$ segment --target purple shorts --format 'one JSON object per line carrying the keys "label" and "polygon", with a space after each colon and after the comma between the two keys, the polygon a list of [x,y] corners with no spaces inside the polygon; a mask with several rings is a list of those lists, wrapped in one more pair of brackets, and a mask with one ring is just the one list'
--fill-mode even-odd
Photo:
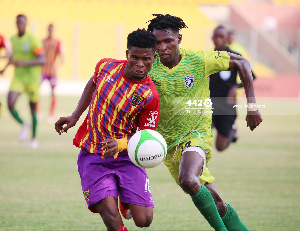
{"label": "purple shorts", "polygon": [[102,159],[100,155],[87,152],[85,149],[81,149],[79,154],[77,163],[78,165],[78,170],[81,180],[82,189],[84,197],[90,210],[95,213],[91,208],[91,206],[103,199],[111,195],[116,198],[119,196],[121,202],[143,206],[148,207],[154,207],[149,180],[145,169],[137,166],[132,163],[126,151],[120,152],[117,159],[111,157],[107,159]]}
{"label": "purple shorts", "polygon": [[48,80],[49,80],[51,87],[54,88],[56,86],[57,80],[56,76],[48,76],[44,74],[42,74],[42,78],[41,82],[42,82],[47,79]]}

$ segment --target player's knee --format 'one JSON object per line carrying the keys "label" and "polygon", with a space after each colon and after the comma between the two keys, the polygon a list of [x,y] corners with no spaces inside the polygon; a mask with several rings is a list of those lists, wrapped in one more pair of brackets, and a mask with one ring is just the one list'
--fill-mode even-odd
{"label": "player's knee", "polygon": [[184,191],[189,194],[195,194],[195,192],[193,192],[193,189],[197,189],[199,187],[196,187],[200,184],[196,177],[197,176],[179,176],[179,182],[180,186],[183,190]]}
{"label": "player's knee", "polygon": [[227,148],[223,145],[216,145],[217,152],[218,150],[220,152],[225,150]]}
{"label": "player's knee", "polygon": [[141,228],[144,227],[149,227],[151,225],[153,218],[153,213],[151,214],[144,214],[137,217],[133,217],[134,221],[136,226]]}
{"label": "player's knee", "polygon": [[216,146],[217,151],[222,152],[220,151],[224,151],[228,146],[226,141],[226,143],[224,142],[218,142],[217,141]]}
{"label": "player's knee", "polygon": [[8,103],[7,105],[10,112],[11,111],[14,109],[14,104],[13,104],[9,102]]}

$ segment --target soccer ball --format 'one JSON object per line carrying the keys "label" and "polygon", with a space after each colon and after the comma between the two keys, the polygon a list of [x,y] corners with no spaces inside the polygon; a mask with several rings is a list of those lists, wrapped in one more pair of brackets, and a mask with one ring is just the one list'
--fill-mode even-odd
{"label": "soccer ball", "polygon": [[134,164],[140,167],[145,168],[152,168],[157,166],[165,159],[167,152],[167,145],[165,140],[161,134],[153,130],[145,129],[146,130],[141,130],[135,133],[130,139],[128,143],[128,147],[127,148],[129,157]]}

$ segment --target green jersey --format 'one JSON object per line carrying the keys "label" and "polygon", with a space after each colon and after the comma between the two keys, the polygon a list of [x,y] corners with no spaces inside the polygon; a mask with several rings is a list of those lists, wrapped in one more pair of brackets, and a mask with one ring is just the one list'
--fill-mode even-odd
{"label": "green jersey", "polygon": [[[17,36],[19,35],[14,35],[11,39],[13,53],[12,54],[12,59],[14,60],[29,61],[37,59],[37,57],[36,56],[41,54],[42,52],[42,46],[41,42],[36,39],[33,35],[29,33],[25,33],[22,37]],[[41,66],[39,65],[35,65],[33,66],[23,66],[15,67],[15,69],[14,78],[18,78],[20,80],[24,83],[35,83],[40,81],[41,77]]]}
{"label": "green jersey", "polygon": [[183,142],[192,137],[196,137],[200,136],[205,139],[212,139],[211,123],[212,111],[210,96],[208,76],[214,73],[229,69],[229,62],[230,58],[227,52],[215,51],[211,49],[209,50],[197,51],[180,49],[181,59],[178,65],[170,69],[163,65],[158,56],[149,74],[153,81],[159,94],[160,100],[160,118],[157,131],[163,135],[168,145],[168,151],[179,143]]}

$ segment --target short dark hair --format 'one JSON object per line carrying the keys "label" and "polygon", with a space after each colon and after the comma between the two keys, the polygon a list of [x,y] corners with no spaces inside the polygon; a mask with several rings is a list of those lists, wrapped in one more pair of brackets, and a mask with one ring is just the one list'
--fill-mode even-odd
{"label": "short dark hair", "polygon": [[23,14],[18,14],[16,18],[17,19],[22,18],[20,17],[24,17],[27,21],[27,17]]}
{"label": "short dark hair", "polygon": [[167,14],[166,15],[160,14],[151,14],[156,17],[152,19],[152,20],[147,21],[150,22],[148,26],[148,30],[152,32],[155,29],[159,30],[170,29],[175,32],[180,32],[178,31],[184,28],[188,28],[187,26],[181,18]]}
{"label": "short dark hair", "polygon": [[146,48],[150,48],[155,52],[156,50],[157,40],[156,36],[152,33],[144,29],[139,29],[137,30],[132,32],[128,35],[127,40],[127,49],[131,49],[131,47]]}
{"label": "short dark hair", "polygon": [[213,31],[214,32],[217,30],[221,29],[225,30],[227,36],[228,33],[226,27],[222,25],[218,25]]}

